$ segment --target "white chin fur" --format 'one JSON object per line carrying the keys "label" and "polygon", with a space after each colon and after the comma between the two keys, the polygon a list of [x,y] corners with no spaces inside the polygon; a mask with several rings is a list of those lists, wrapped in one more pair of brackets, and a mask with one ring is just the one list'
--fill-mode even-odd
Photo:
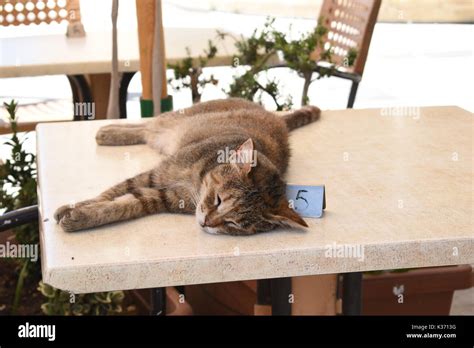
{"label": "white chin fur", "polygon": [[205,215],[201,212],[200,207],[199,205],[197,210],[196,208],[195,216],[198,223],[199,225],[203,224],[205,219]]}
{"label": "white chin fur", "polygon": [[217,228],[211,227],[206,227],[202,228],[206,233],[213,234],[219,234],[219,230]]}

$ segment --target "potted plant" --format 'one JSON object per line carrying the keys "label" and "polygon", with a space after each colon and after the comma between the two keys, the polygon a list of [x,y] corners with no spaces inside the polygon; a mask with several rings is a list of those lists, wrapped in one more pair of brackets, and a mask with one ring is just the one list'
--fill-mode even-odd
{"label": "potted plant", "polygon": [[[40,254],[37,259],[13,257],[2,260],[0,266],[0,313],[19,314],[25,314],[86,315],[113,314],[122,313],[123,291],[107,292],[94,294],[76,295],[52,287],[41,282],[41,266],[39,260]],[[10,158],[0,164],[0,214],[6,213],[20,208],[37,204],[36,181],[36,157],[24,147],[27,136],[20,136],[17,132],[17,119],[16,114],[17,104],[14,100],[9,103],[3,103],[8,113],[12,134],[5,144],[11,147]],[[3,233],[0,241],[11,244],[39,245],[38,222],[21,225]],[[13,303],[7,305],[9,301]]]}
{"label": "potted plant", "polygon": [[[284,67],[288,68],[303,79],[301,105],[309,104],[309,88],[312,82],[318,79],[331,76],[338,67],[332,63],[332,53],[333,47],[324,48],[323,39],[328,31],[320,19],[314,29],[302,35],[296,39],[290,39],[288,35],[274,27],[275,18],[268,18],[264,25],[261,29],[255,29],[250,37],[234,37],[227,33],[218,31],[218,38],[223,39],[229,35],[234,39],[237,53],[233,58],[234,78],[228,87],[224,92],[230,97],[238,97],[262,103],[263,96],[269,97],[273,102],[277,111],[287,110],[293,107],[292,96],[281,93],[279,80],[269,77],[268,71],[273,68],[277,57],[281,56],[285,63]],[[200,101],[202,92],[206,85],[211,84],[216,85],[218,81],[213,76],[205,77],[202,71],[217,53],[217,46],[209,41],[207,50],[195,62],[191,57],[188,49],[188,57],[180,62],[167,66],[174,71],[174,77],[167,81],[176,92],[185,88],[191,89],[192,100],[194,104]],[[345,67],[352,66],[357,56],[356,50],[350,49],[344,62]],[[318,67],[318,59],[330,63],[326,68],[319,67],[316,79],[314,75]],[[321,49],[318,57],[314,56],[317,48]]]}

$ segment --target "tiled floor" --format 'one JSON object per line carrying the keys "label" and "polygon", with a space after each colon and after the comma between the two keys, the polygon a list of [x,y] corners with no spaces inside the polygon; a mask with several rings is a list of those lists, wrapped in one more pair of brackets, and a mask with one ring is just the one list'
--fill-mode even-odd
{"label": "tiled floor", "polygon": [[450,314],[453,315],[474,315],[474,287],[469,288],[471,289],[459,290],[454,293],[453,301]]}

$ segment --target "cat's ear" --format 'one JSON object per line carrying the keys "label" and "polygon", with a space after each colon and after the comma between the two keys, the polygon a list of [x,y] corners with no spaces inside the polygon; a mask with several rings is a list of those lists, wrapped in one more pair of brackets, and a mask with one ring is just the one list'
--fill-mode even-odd
{"label": "cat's ear", "polygon": [[256,159],[254,150],[254,146],[253,142],[251,138],[249,138],[236,149],[236,155],[234,159],[234,163],[243,174],[248,175],[253,167],[256,165]]}
{"label": "cat's ear", "polygon": [[285,199],[275,213],[269,214],[269,218],[271,222],[276,223],[281,226],[300,228],[301,227],[308,227],[307,223],[302,219],[300,215],[293,210],[289,205]]}

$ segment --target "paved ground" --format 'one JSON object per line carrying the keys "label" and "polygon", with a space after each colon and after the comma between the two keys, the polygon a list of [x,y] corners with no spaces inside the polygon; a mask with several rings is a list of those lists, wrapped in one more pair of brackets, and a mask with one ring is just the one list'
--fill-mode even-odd
{"label": "paved ground", "polygon": [[474,315],[474,288],[472,287],[469,289],[456,291],[454,294],[453,301],[450,314],[453,315]]}

